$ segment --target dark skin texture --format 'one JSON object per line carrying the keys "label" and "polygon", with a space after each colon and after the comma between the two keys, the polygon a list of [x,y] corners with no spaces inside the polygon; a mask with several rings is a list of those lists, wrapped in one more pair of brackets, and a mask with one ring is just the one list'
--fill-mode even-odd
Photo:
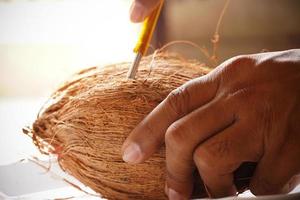
{"label": "dark skin texture", "polygon": [[[250,184],[250,191],[256,195],[276,194],[289,192],[299,183],[300,163],[300,49],[239,56],[227,60],[207,75],[192,80],[171,92],[166,99],[153,110],[132,132],[124,143],[122,149],[124,161],[134,165],[146,160],[165,143],[166,147],[166,166],[167,170],[166,185],[166,193],[170,199],[189,199],[193,189],[193,172],[197,169],[211,197],[220,197],[236,195],[236,188],[233,182],[233,172],[244,162],[249,161],[258,163]],[[143,5],[143,0],[136,0],[131,10],[131,17],[136,22],[142,21],[157,5],[157,0],[148,1],[143,8],[147,10],[142,12],[144,17],[132,17],[134,14],[136,1]]]}

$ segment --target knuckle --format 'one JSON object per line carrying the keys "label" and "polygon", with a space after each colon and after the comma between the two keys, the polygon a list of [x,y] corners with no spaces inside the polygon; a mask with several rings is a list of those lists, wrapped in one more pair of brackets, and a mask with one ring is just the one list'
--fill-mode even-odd
{"label": "knuckle", "polygon": [[238,66],[249,66],[253,65],[256,61],[253,56],[249,55],[239,55],[241,56],[236,56],[232,58],[231,63],[229,66],[233,67]]}
{"label": "knuckle", "polygon": [[233,76],[237,76],[241,74],[241,73],[245,73],[249,72],[252,67],[250,66],[254,66],[256,62],[256,60],[253,56],[249,55],[241,55],[232,58],[226,61],[225,62],[222,66],[220,70],[221,74],[222,74],[221,79],[221,84],[231,80]]}
{"label": "knuckle", "polygon": [[154,132],[154,130],[153,126],[152,126],[148,123],[143,123],[143,128],[146,133],[150,133],[151,136]]}
{"label": "knuckle", "polygon": [[[182,144],[184,141],[186,137],[186,129],[185,125],[179,122],[174,122],[167,130],[165,136],[165,141],[167,146],[169,147],[173,146],[177,147],[177,146]],[[179,147],[178,149],[180,149]]]}
{"label": "knuckle", "polygon": [[154,126],[149,123],[144,123],[143,126],[143,130],[145,131],[143,131],[146,136],[146,137],[151,138],[155,138],[156,134],[154,127]]}
{"label": "knuckle", "polygon": [[228,156],[230,152],[231,140],[224,138],[223,137],[221,141],[221,139],[217,139],[210,143],[208,149],[209,147],[210,155],[219,158],[221,158],[225,156]]}
{"label": "knuckle", "polygon": [[171,111],[175,113],[176,115],[181,116],[187,113],[188,111],[188,106],[187,106],[190,100],[190,93],[186,86],[182,86],[174,90],[167,96],[166,101],[167,106],[169,107]]}
{"label": "knuckle", "polygon": [[214,142],[213,142],[208,145],[204,145],[199,147],[194,151],[193,158],[199,168],[204,171],[213,171],[217,173],[228,173],[233,171],[238,166],[237,162],[229,158],[233,157],[229,155],[231,153],[230,148],[230,144],[229,140],[219,140]]}
{"label": "knuckle", "polygon": [[213,160],[211,158],[211,154],[204,148],[199,147],[194,151],[193,158],[194,162],[196,163],[198,168],[202,171],[211,171],[211,170],[214,165]]}

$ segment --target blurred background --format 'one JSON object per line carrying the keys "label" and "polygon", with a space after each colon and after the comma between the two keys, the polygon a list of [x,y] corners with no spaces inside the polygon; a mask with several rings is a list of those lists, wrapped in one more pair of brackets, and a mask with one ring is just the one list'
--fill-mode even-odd
{"label": "blurred background", "polygon": [[[46,96],[59,84],[73,73],[84,67],[122,61],[129,61],[133,59],[132,49],[137,38],[139,26],[129,22],[128,11],[132,0],[0,0],[0,96]],[[222,61],[235,55],[259,52],[265,49],[270,51],[287,49],[300,47],[300,0],[232,0],[224,16],[220,29],[220,43],[218,52],[219,60]],[[167,0],[160,18],[156,36],[152,44],[156,48],[175,40],[188,40],[211,49],[210,40],[215,30],[218,19],[225,2],[224,0]],[[169,48],[189,58],[196,58],[206,62],[204,57],[194,48],[190,46],[178,44]]]}
{"label": "blurred background", "polygon": [[56,86],[73,73],[83,68],[105,63],[122,61],[128,59],[137,36],[137,26],[130,23],[128,13],[130,1],[122,0],[32,0],[1,0],[0,6],[0,96],[35,96],[48,95]]}
{"label": "blurred background", "polygon": [[[273,51],[282,50],[300,47],[300,0],[231,0],[223,18],[220,28],[220,41],[218,51],[219,62],[221,62],[233,56],[241,54],[257,53],[263,50]],[[168,0],[168,4],[165,8],[163,18],[163,28],[160,33],[161,43],[166,43],[170,41],[181,39],[191,41],[201,46],[211,47],[210,42],[216,28],[217,21],[224,6],[225,0]],[[174,49],[188,56],[192,56],[204,60],[195,49],[186,46],[182,46],[177,45]]]}

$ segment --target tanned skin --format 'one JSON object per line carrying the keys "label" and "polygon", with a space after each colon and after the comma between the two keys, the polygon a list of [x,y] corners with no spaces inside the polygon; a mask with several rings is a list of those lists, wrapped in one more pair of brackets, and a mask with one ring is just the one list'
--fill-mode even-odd
{"label": "tanned skin", "polygon": [[[226,61],[206,75],[192,80],[171,92],[132,132],[124,143],[122,149],[124,161],[134,165],[146,160],[165,143],[166,147],[166,193],[171,200],[190,199],[193,188],[193,173],[197,169],[211,197],[221,197],[235,195],[237,191],[233,181],[233,173],[244,161],[257,162],[257,166],[250,183],[250,191],[256,195],[262,195],[284,193],[291,191],[299,182],[300,164],[300,49],[237,56]],[[158,4],[160,0],[135,0],[130,11],[131,21],[140,23]]]}

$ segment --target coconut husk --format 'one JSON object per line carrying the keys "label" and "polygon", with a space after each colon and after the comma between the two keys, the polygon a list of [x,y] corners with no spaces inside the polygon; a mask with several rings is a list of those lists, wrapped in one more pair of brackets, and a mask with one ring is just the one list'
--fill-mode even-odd
{"label": "coconut husk", "polygon": [[[101,67],[94,67],[83,70],[73,76],[55,91],[31,127],[23,132],[32,138],[34,143],[43,154],[55,154],[62,169],[107,199],[167,199],[164,193],[165,177],[165,151],[164,146],[147,161],[137,165],[129,165],[122,160],[121,149],[122,144],[136,125],[174,89],[191,79],[207,74],[211,70],[197,61],[188,61],[176,56],[168,54],[158,54],[153,61],[152,56],[146,57],[142,60],[135,80],[128,80],[126,76],[131,63],[122,63]],[[202,182],[198,180],[196,196],[207,196]],[[152,62],[153,67],[149,68]]]}

